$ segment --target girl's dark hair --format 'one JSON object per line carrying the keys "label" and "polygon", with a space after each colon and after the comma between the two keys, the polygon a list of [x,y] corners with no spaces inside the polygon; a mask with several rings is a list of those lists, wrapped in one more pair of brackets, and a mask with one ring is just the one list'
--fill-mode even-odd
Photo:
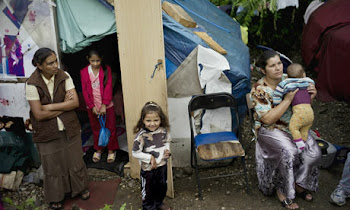
{"label": "girl's dark hair", "polygon": [[277,56],[275,55],[279,56],[279,54],[275,51],[271,50],[267,50],[263,52],[259,57],[256,63],[256,66],[261,68],[264,69],[265,69],[265,68],[267,64],[267,60],[269,60],[271,58]]}
{"label": "girl's dark hair", "polygon": [[103,60],[103,56],[96,50],[95,49],[91,49],[88,53],[87,57],[88,59],[92,56],[95,55],[101,58],[102,59],[101,64],[104,74],[104,76],[103,85],[105,86],[107,82],[108,78],[108,73],[106,65]]}
{"label": "girl's dark hair", "polygon": [[37,67],[38,64],[43,64],[43,63],[46,59],[48,57],[53,54],[54,54],[56,53],[52,50],[48,48],[41,48],[37,50],[34,55],[32,61],[32,65],[36,67]]}
{"label": "girl's dark hair", "polygon": [[137,123],[133,130],[135,134],[136,133],[142,129],[145,128],[143,121],[147,113],[148,114],[154,112],[158,114],[161,120],[160,127],[167,128],[165,129],[169,130],[169,124],[168,119],[165,115],[162,109],[159,105],[152,101],[148,102],[147,102],[142,109],[140,118]]}

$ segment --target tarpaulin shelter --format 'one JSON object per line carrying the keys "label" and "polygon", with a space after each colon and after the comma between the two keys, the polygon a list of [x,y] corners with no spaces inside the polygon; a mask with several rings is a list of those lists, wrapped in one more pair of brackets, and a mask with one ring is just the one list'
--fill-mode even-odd
{"label": "tarpaulin shelter", "polygon": [[[172,147],[177,158],[173,160],[173,165],[180,166],[187,166],[188,161],[188,157],[190,145],[189,137],[187,105],[192,95],[203,93],[207,93],[210,85],[210,91],[214,92],[216,88],[224,92],[231,92],[239,102],[239,110],[242,117],[246,114],[245,94],[250,91],[250,74],[249,49],[242,41],[241,36],[240,25],[224,12],[207,0],[167,0],[165,1],[182,7],[191,17],[197,24],[196,28],[185,27],[163,11],[163,23],[165,50],[168,92],[168,97],[169,117],[171,124],[171,135],[173,139]],[[225,130],[231,123],[225,125],[214,118],[218,116],[226,115],[227,116],[219,119],[229,119],[229,114],[224,110],[219,113],[205,113],[201,122],[201,132],[218,128]],[[210,50],[211,47],[194,33],[195,30],[205,31],[210,37],[227,51],[227,54],[219,55]],[[211,118],[209,124],[205,122],[204,118]],[[208,81],[210,76],[210,82],[203,85],[204,80]],[[204,72],[210,75],[204,75]],[[223,73],[226,77],[222,76]]]}
{"label": "tarpaulin shelter", "polygon": [[302,39],[302,56],[307,66],[317,72],[316,86],[318,91],[318,98],[324,101],[331,101],[335,99],[339,100],[343,100],[350,104],[350,86],[348,86],[350,79],[350,68],[348,63],[350,59],[350,1],[346,0],[329,0],[315,10],[310,16],[308,22],[304,27]]}
{"label": "tarpaulin shelter", "polygon": [[[165,0],[168,2],[180,5],[194,20],[198,25],[202,28],[221,46],[228,52],[224,57],[228,60],[230,67],[231,68],[224,72],[231,82],[232,84],[232,94],[237,98],[244,98],[245,94],[250,91],[250,72],[249,49],[242,41],[241,36],[240,25],[229,16],[207,0]],[[164,12],[163,13],[163,24],[166,62],[167,76],[168,78],[193,50],[197,45],[201,45],[205,47],[209,47],[203,40],[193,33],[193,29],[187,28],[176,21]]]}
{"label": "tarpaulin shelter", "polygon": [[[209,47],[202,39],[193,33],[194,30],[200,30],[204,31],[209,35],[221,46],[226,49],[228,53],[225,56],[229,63],[231,68],[224,72],[232,83],[232,93],[238,99],[243,98],[246,93],[250,91],[250,87],[249,48],[241,41],[240,25],[225,13],[219,9],[208,0],[166,0],[166,1],[180,6],[192,17],[199,27],[193,29],[185,27],[171,17],[165,12],[163,12],[163,24],[167,79],[173,73],[193,50],[199,45]],[[61,50],[66,53],[70,53],[75,52],[102,38],[103,36],[116,32],[115,22],[113,13],[106,11],[114,7],[105,7],[99,1],[85,0],[77,0],[73,1],[65,0],[57,2],[58,25],[59,29]],[[97,20],[104,23],[102,24],[96,24]],[[91,18],[85,18],[87,14]],[[83,7],[84,13],[81,12]]]}
{"label": "tarpaulin shelter", "polygon": [[[194,28],[189,28],[182,25],[165,12],[162,12],[163,33],[165,54],[166,76],[168,80],[185,60],[199,45],[207,49],[212,48],[198,36],[193,31],[199,31],[207,33],[214,41],[228,52],[221,56],[226,60],[227,64],[222,70],[229,81],[231,83],[227,92],[231,92],[238,100],[240,104],[240,112],[242,117],[245,113],[245,94],[250,91],[250,71],[249,50],[247,46],[242,42],[241,37],[240,25],[229,16],[207,0],[164,0],[160,3],[168,2],[179,6],[189,14],[196,23],[198,27]],[[68,9],[60,9],[62,3],[72,4],[71,0],[62,0],[57,4],[58,20],[58,26],[60,33],[60,39],[71,46],[82,43],[86,46],[85,40],[92,38],[96,38],[100,35],[90,32],[85,32],[85,30],[93,30],[94,21],[84,22],[84,27],[80,26],[82,18],[76,17],[80,15],[79,8],[78,4],[101,4],[95,7],[84,5],[84,14],[94,13],[95,16],[102,12],[104,16],[111,16],[104,18],[104,25],[105,31],[101,31],[100,34],[109,34],[113,31],[114,17],[113,8],[109,7],[103,7],[100,1],[84,0],[74,0],[74,5]],[[182,142],[188,141],[189,135],[185,135],[184,129],[179,128],[180,132],[177,132],[175,124],[184,125],[184,121],[188,121],[187,114],[183,117],[176,111],[187,112],[187,105],[185,101],[172,103],[174,98],[168,97],[168,107],[170,120],[172,127],[171,131],[175,133],[183,135],[179,137],[171,133],[173,140],[183,146]],[[78,32],[82,34],[75,36],[64,34],[61,36],[62,29],[66,32]],[[170,114],[177,113],[176,118],[181,121],[175,121]],[[143,17],[139,14],[132,14],[141,20]],[[127,83],[131,83],[134,81],[123,81],[123,85]],[[65,48],[61,45],[61,49],[64,53]],[[65,17],[64,23],[60,17]],[[198,62],[193,68],[198,68]],[[116,32],[120,33],[117,25]],[[180,86],[183,84],[179,83],[174,85]],[[64,12],[70,12],[66,16]],[[147,24],[141,26],[147,28]],[[74,50],[77,47],[69,47]],[[174,154],[174,157],[181,157]],[[71,16],[71,20],[66,18]],[[137,56],[134,61],[137,62]],[[72,26],[74,30],[70,30]],[[183,140],[175,140],[183,138]],[[89,27],[90,23],[93,26]],[[76,37],[80,38],[75,40]],[[202,89],[201,87],[198,94]]]}

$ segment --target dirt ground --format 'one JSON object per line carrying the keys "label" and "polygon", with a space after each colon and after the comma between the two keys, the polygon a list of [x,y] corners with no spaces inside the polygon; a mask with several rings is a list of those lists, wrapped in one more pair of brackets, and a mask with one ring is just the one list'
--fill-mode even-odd
{"label": "dirt ground", "polygon": [[[186,169],[174,168],[174,178],[175,198],[166,198],[165,203],[175,210],[194,209],[212,210],[241,209],[283,209],[280,203],[275,196],[266,196],[261,193],[257,186],[257,179],[255,169],[255,148],[253,144],[247,155],[248,178],[250,191],[246,194],[242,175],[213,179],[206,179],[201,181],[204,199],[202,201],[198,199],[194,170],[190,168]],[[325,103],[315,100],[313,105],[315,113],[315,122],[312,129],[318,130],[322,138],[334,144],[341,145],[350,145],[350,138],[346,135],[350,133],[350,106],[342,102]],[[329,203],[329,199],[331,194],[337,185],[341,175],[344,164],[338,163],[333,165],[329,168],[320,170],[319,189],[314,194],[314,199],[311,203],[298,198],[295,200],[299,205],[301,209],[350,209],[350,202],[340,208]],[[137,180],[131,180],[127,174],[117,192],[114,207],[116,209],[126,203],[126,209],[141,209],[140,185]],[[236,161],[232,167],[212,169],[201,173],[203,177],[207,174],[220,174],[240,169],[239,161]],[[249,131],[249,126],[246,118],[243,130],[243,141],[245,145],[249,144],[252,136]]]}
{"label": "dirt ground", "polygon": [[[174,210],[199,209],[206,210],[210,210],[270,209],[283,209],[280,203],[275,196],[264,196],[258,189],[255,168],[255,148],[253,143],[251,148],[247,153],[247,162],[249,186],[249,193],[245,192],[244,181],[242,175],[213,179],[206,179],[201,181],[204,199],[202,201],[198,199],[194,170],[191,168],[173,168],[175,198],[166,198],[164,202]],[[318,131],[323,139],[329,142],[342,146],[350,146],[350,105],[343,102],[336,102],[324,103],[316,99],[313,103],[313,107],[315,115],[315,120],[312,129]],[[299,204],[300,208],[305,210],[314,209],[328,210],[331,209],[350,209],[350,199],[344,207],[339,208],[329,203],[329,199],[331,194],[337,185],[340,179],[343,167],[343,163],[338,163],[329,168],[320,170],[319,185],[317,192],[313,194],[314,199],[311,203],[298,198],[295,201]],[[139,180],[131,179],[127,171],[118,188],[113,206],[113,210],[123,208],[129,210],[141,209],[141,196]],[[94,169],[89,169],[89,180],[107,180],[120,178],[115,173]],[[217,175],[232,171],[236,171],[240,169],[239,161],[236,161],[233,166],[205,171],[201,173],[203,178],[207,175]],[[245,119],[242,131],[243,145],[249,145],[252,135],[250,131],[250,126],[247,119]],[[39,209],[46,209],[47,206],[41,204],[43,192],[41,187],[40,190],[41,194],[36,193],[38,197]],[[14,199],[19,196],[18,192],[9,192],[5,195]],[[259,74],[253,71],[252,80],[259,78]],[[314,75],[310,72],[306,72],[310,77],[315,79]],[[300,60],[300,56],[292,59],[293,61]]]}
{"label": "dirt ground", "polygon": [[[255,146],[253,142],[251,149],[248,152],[247,157],[248,177],[250,190],[248,194],[245,190],[244,181],[242,175],[213,179],[206,179],[201,181],[204,199],[202,201],[198,199],[194,170],[190,168],[182,169],[178,168],[174,168],[174,178],[175,198],[165,198],[165,203],[174,210],[197,209],[209,210],[244,209],[284,209],[275,196],[265,196],[259,191],[255,168]],[[333,144],[341,146],[350,146],[350,105],[339,101],[325,103],[316,99],[313,103],[313,107],[315,115],[315,119],[312,130],[317,130],[320,134],[321,138]],[[296,197],[296,201],[299,205],[301,209],[323,209],[327,210],[332,209],[350,209],[350,200],[344,207],[338,207],[329,203],[330,196],[337,185],[340,179],[344,163],[337,163],[328,168],[320,170],[319,185],[317,192],[313,194],[314,198],[313,202],[308,202]],[[126,209],[141,209],[140,185],[137,180],[131,180],[127,174],[117,192],[114,208],[119,209],[122,205],[126,205]],[[203,178],[207,174],[220,174],[231,171],[239,170],[240,166],[239,161],[236,161],[232,167],[220,168],[203,172]],[[249,128],[248,118],[246,119],[242,130],[243,142],[247,146],[252,138]],[[260,78],[259,72],[252,72],[252,80]],[[292,60],[300,63],[301,57],[297,54]],[[306,72],[309,77],[316,80],[314,72]]]}

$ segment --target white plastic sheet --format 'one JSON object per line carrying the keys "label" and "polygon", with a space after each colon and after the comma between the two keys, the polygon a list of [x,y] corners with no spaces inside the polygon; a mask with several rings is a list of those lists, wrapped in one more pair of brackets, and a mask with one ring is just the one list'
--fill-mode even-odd
{"label": "white plastic sheet", "polygon": [[[226,58],[212,49],[206,48],[199,46],[198,49],[197,60],[197,64],[200,83],[202,88],[205,88],[205,93],[209,93],[226,92],[231,93],[232,84],[225,75],[223,71],[230,69],[229,64]],[[202,118],[202,124],[201,133],[206,133],[224,131],[232,131],[232,125],[230,108],[221,108],[214,110],[206,110],[206,111]]]}

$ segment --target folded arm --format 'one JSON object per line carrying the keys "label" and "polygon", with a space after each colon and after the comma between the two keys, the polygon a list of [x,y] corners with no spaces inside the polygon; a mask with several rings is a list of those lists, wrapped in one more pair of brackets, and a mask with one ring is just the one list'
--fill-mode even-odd
{"label": "folded arm", "polygon": [[66,92],[65,99],[63,102],[55,103],[44,105],[42,106],[43,110],[50,111],[68,111],[73,110],[79,107],[79,101],[78,96],[75,89],[74,88],[67,91]]}
{"label": "folded arm", "polygon": [[44,111],[43,106],[39,100],[29,100],[28,102],[30,106],[30,108],[36,120],[41,121],[42,121],[54,118],[58,116],[63,112],[61,111],[53,111],[45,110]]}

